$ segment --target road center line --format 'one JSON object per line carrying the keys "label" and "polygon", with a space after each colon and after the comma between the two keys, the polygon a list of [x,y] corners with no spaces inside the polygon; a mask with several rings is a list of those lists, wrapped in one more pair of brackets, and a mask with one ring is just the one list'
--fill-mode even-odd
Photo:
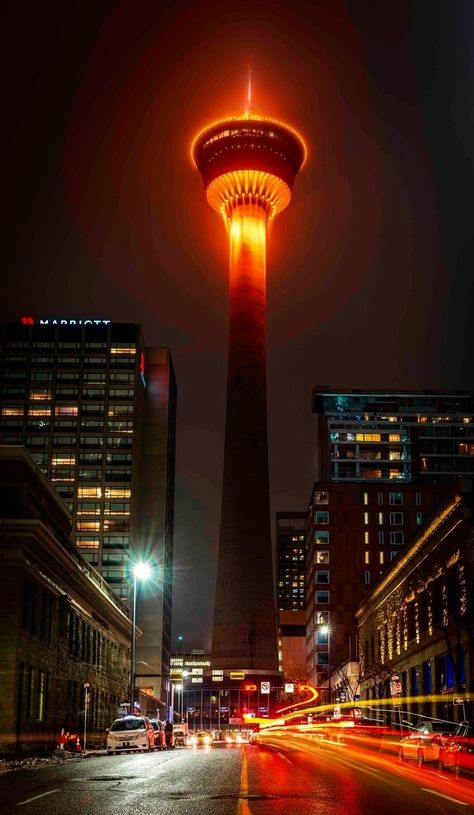
{"label": "road center line", "polygon": [[58,788],[43,793],[33,797],[25,800],[25,801],[18,803],[17,806],[21,806],[29,803],[40,798],[59,792],[61,790]]}
{"label": "road center line", "polygon": [[452,797],[441,793],[432,789],[426,788],[422,788],[422,790],[430,793],[437,796],[463,806],[468,806],[468,803],[466,802],[461,801]]}
{"label": "road center line", "polygon": [[238,815],[252,815],[247,799],[248,793],[248,763],[247,750],[245,747],[242,751],[242,769],[241,774],[239,798],[238,811]]}

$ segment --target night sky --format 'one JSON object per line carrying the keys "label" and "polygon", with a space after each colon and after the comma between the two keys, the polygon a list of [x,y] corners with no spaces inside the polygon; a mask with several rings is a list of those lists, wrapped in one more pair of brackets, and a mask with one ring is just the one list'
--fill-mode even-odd
{"label": "night sky", "polygon": [[306,509],[314,470],[315,421],[310,411],[312,387],[323,384],[341,387],[472,388],[474,351],[472,310],[474,154],[473,78],[474,4],[471,0],[321,0],[313,2],[106,2],[102,0],[55,4],[4,2],[2,6],[2,102],[3,258],[0,290],[2,319],[18,319],[20,315],[98,317],[142,323],[148,345],[168,345],[172,351],[178,384],[178,416],[173,615],[174,641],[182,633],[185,648],[210,646],[222,474],[227,330],[227,243],[224,225],[206,203],[201,179],[189,160],[191,137],[207,122],[245,109],[247,66],[252,66],[255,111],[289,121],[301,131],[309,146],[309,161],[296,181],[291,205],[271,226],[268,262],[268,374],[271,510]]}

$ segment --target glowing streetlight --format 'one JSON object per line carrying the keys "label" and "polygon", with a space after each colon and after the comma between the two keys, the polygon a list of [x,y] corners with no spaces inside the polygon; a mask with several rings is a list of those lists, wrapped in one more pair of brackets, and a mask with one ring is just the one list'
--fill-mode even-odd
{"label": "glowing streetlight", "polygon": [[132,567],[133,583],[132,616],[131,651],[130,695],[130,706],[129,711],[131,715],[134,709],[135,693],[135,678],[136,656],[136,608],[137,586],[137,581],[144,582],[152,575],[152,568],[150,564],[146,562],[138,562]]}

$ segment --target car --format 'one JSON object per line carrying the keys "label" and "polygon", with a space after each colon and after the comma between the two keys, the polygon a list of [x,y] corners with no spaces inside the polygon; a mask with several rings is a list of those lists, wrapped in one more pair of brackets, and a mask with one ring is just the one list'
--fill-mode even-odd
{"label": "car", "polygon": [[474,721],[463,721],[458,726],[450,738],[448,738],[442,746],[439,757],[439,765],[440,769],[452,769],[458,775],[462,772],[474,772]]}
{"label": "car", "polygon": [[206,731],[197,731],[189,735],[189,742],[193,747],[204,746],[208,746],[212,743],[212,738],[210,733]]}
{"label": "car", "polygon": [[144,716],[129,715],[115,720],[110,727],[107,733],[107,740],[106,747],[108,756],[118,752],[131,752],[150,751],[154,749],[155,743],[155,732],[153,726],[148,718]]}
{"label": "car", "polygon": [[240,744],[248,742],[248,735],[246,732],[236,731],[228,731],[225,736],[225,740],[227,744]]}
{"label": "car", "polygon": [[438,762],[440,750],[444,742],[452,733],[455,727],[453,723],[438,721],[425,721],[421,723],[407,734],[399,743],[398,753],[399,761],[402,762],[408,759],[415,760],[420,767],[426,762]]}
{"label": "car", "polygon": [[181,747],[185,747],[187,743],[188,738],[188,734],[187,725],[178,725],[180,724],[174,726],[174,743],[176,747],[180,746]]}

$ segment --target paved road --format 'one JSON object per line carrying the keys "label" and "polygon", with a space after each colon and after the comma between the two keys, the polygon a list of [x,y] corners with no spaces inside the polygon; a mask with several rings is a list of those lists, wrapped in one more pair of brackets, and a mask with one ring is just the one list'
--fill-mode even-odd
{"label": "paved road", "polygon": [[400,766],[391,758],[378,753],[360,754],[352,747],[348,750],[342,745],[327,745],[318,749],[309,741],[289,737],[282,739],[276,738],[263,745],[233,746],[215,745],[210,748],[182,749],[160,753],[80,758],[46,768],[8,773],[0,777],[0,813],[27,815],[185,815],[429,815],[455,815],[474,812],[474,784],[469,781],[459,781],[450,776],[440,776],[435,769]]}

